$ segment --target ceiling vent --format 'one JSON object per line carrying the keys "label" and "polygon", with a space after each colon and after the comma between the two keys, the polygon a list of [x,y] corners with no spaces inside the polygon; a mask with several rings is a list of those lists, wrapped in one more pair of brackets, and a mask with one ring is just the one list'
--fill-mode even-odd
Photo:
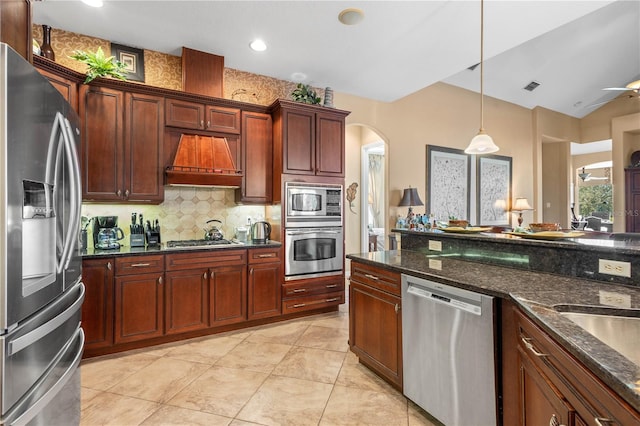
{"label": "ceiling vent", "polygon": [[535,81],[532,81],[522,89],[532,92],[531,91],[535,90],[541,84]]}

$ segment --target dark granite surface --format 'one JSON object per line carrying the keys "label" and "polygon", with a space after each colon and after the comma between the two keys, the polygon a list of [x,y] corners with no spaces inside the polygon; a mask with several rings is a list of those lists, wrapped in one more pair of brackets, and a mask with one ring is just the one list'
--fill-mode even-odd
{"label": "dark granite surface", "polygon": [[[629,296],[631,309],[640,310],[640,288],[636,287],[539,272],[529,271],[463,260],[456,258],[402,249],[402,250],[347,255],[347,258],[395,271],[514,301],[518,306],[568,351],[581,361],[597,376],[637,410],[640,411],[640,367],[629,360],[557,312],[553,307],[557,305],[573,304],[594,306],[600,306],[599,297],[601,289]],[[434,269],[433,260],[441,262],[441,269]]]}
{"label": "dark granite surface", "polygon": [[206,251],[210,252],[222,250],[237,249],[251,249],[275,247],[281,247],[281,242],[270,240],[266,243],[261,244],[247,243],[241,243],[225,244],[206,246],[176,247],[166,247],[163,243],[159,246],[137,247],[123,246],[118,249],[112,250],[101,250],[89,248],[81,252],[83,259],[99,258],[104,257],[141,255],[178,253],[188,251]]}

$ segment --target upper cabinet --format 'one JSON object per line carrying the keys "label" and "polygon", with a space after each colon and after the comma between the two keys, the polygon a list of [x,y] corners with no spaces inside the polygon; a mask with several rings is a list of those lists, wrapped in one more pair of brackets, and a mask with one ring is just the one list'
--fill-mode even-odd
{"label": "upper cabinet", "polygon": [[[274,102],[270,108],[272,112],[274,131],[274,169],[276,173],[337,178],[344,178],[345,164],[345,118],[350,112],[319,106],[314,106],[280,99]],[[274,177],[274,201],[280,201],[280,188],[281,181],[279,175]]]}
{"label": "upper cabinet", "polygon": [[253,112],[242,112],[242,121],[241,168],[243,172],[243,183],[241,188],[236,191],[236,202],[243,203],[266,204],[272,201],[273,152],[272,139],[272,120],[269,114]]}
{"label": "upper cabinet", "polygon": [[166,99],[166,126],[188,129],[201,130],[234,134],[240,134],[241,124],[241,112],[239,108],[232,108],[219,106],[215,106],[175,99]]}
{"label": "upper cabinet", "polygon": [[163,184],[162,153],[164,129],[164,98],[160,97],[124,91],[92,84],[80,86],[79,111],[83,126],[82,143],[83,200],[94,201],[151,203],[161,203],[164,196]]}
{"label": "upper cabinet", "polygon": [[33,63],[37,70],[50,81],[51,84],[62,94],[64,98],[73,108],[77,113],[79,108],[78,91],[78,87],[84,79],[84,75],[60,65],[55,62],[40,56],[33,56]]}
{"label": "upper cabinet", "polygon": [[12,47],[17,53],[24,57],[27,61],[32,62],[32,44],[31,5],[29,0],[2,0],[0,3],[0,41],[5,43]]}

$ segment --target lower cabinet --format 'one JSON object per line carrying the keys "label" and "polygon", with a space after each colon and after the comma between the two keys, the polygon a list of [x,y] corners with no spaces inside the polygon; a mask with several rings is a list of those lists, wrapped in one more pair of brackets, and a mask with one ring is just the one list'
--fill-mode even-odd
{"label": "lower cabinet", "polygon": [[640,414],[632,408],[577,360],[557,343],[542,329],[516,308],[513,318],[504,318],[503,321],[515,319],[517,325],[518,381],[518,410],[520,417],[519,423],[523,425],[589,425],[607,424],[623,425],[640,424]]}
{"label": "lower cabinet", "polygon": [[155,255],[153,256],[137,256],[116,258],[115,283],[115,343],[127,343],[162,336],[164,332],[164,277],[164,255]]}
{"label": "lower cabinet", "polygon": [[182,270],[166,272],[166,281],[165,322],[167,335],[200,329],[208,327],[208,269],[204,268]]}
{"label": "lower cabinet", "polygon": [[359,357],[359,361],[374,371],[398,389],[402,390],[403,381],[402,352],[401,275],[379,268],[351,261],[351,271],[349,301],[349,316],[350,320],[349,341],[351,351]]}
{"label": "lower cabinet", "polygon": [[274,248],[254,249],[249,252],[248,269],[248,319],[256,319],[277,316],[281,315],[281,273],[280,248]]}
{"label": "lower cabinet", "polygon": [[114,342],[113,330],[114,324],[113,312],[114,306],[114,258],[84,260],[82,267],[82,277],[85,287],[85,298],[82,308],[82,327],[85,334],[85,348],[89,350],[103,348],[112,346]]}
{"label": "lower cabinet", "polygon": [[246,268],[245,264],[246,260],[245,253],[247,252],[242,251],[242,256],[237,256],[237,265],[221,266],[211,267],[209,272],[210,278],[209,289],[210,293],[209,300],[209,317],[211,326],[217,326],[242,322],[247,320],[247,289]]}
{"label": "lower cabinet", "polygon": [[282,289],[283,297],[283,305],[282,309],[284,314],[327,308],[336,307],[345,302],[344,281],[344,275],[331,276],[289,281],[284,284]]}

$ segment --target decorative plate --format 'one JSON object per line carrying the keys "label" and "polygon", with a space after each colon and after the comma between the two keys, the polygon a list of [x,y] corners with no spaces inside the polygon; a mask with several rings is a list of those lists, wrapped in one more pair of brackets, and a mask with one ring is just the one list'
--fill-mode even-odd
{"label": "decorative plate", "polygon": [[492,229],[491,227],[469,227],[465,228],[459,227],[448,227],[444,228],[440,228],[445,232],[456,233],[477,233],[484,232],[488,231]]}
{"label": "decorative plate", "polygon": [[555,240],[570,238],[576,238],[584,235],[584,232],[579,232],[573,231],[569,232],[555,231],[543,231],[535,233],[515,232],[506,232],[506,234],[528,239]]}

